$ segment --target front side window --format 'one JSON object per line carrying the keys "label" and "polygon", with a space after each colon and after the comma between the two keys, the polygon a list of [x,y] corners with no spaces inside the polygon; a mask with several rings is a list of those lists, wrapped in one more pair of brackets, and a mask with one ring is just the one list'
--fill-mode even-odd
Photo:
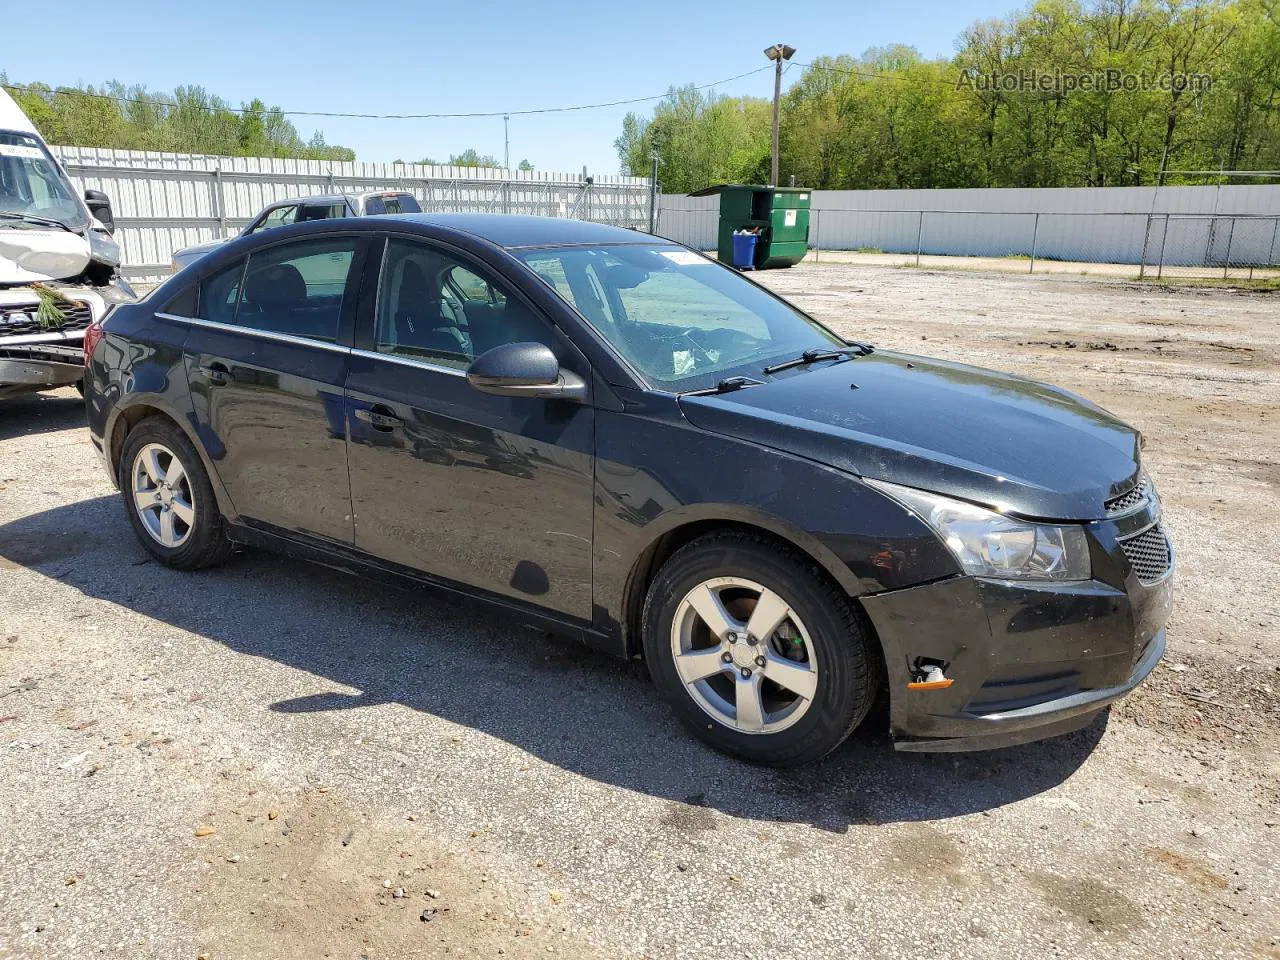
{"label": "front side window", "polygon": [[549,325],[518,300],[507,296],[486,271],[441,250],[416,241],[393,239],[387,244],[378,297],[375,349],[379,352],[425,360],[434,364],[465,369],[473,359],[496,346],[519,342],[542,342],[558,351],[557,338]]}
{"label": "front side window", "polygon": [[358,240],[349,236],[298,241],[251,253],[244,276],[243,289],[234,323],[244,327],[329,342],[337,342],[343,301]]}
{"label": "front side window", "polygon": [[729,269],[685,249],[669,246],[598,246],[524,250],[517,255],[563,299],[597,329],[629,363],[660,388],[681,391],[714,386],[720,379],[739,375],[759,377],[764,366],[814,348],[829,348],[843,344],[839,337]]}
{"label": "front side window", "polygon": [[86,213],[51,155],[37,138],[20,132],[0,131],[0,229],[42,228],[39,223],[23,219],[28,217],[56,221],[75,230],[81,230],[89,225]]}
{"label": "front side window", "polygon": [[298,218],[299,206],[295,204],[290,204],[271,210],[256,224],[247,231],[251,234],[296,222]]}

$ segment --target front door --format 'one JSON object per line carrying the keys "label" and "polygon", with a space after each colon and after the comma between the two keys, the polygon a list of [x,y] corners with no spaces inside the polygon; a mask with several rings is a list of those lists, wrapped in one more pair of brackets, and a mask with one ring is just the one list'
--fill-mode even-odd
{"label": "front door", "polygon": [[350,357],[350,336],[363,238],[325,237],[273,245],[253,252],[246,260],[213,274],[202,283],[199,312],[184,346],[198,433],[235,508],[244,522],[351,545],[353,527],[347,470],[343,390]]}
{"label": "front door", "polygon": [[593,413],[589,403],[485,395],[470,387],[463,372],[474,357],[501,343],[535,341],[549,344],[565,368],[588,377],[584,359],[532,306],[492,279],[488,270],[449,250],[413,240],[391,238],[386,245],[374,318],[360,317],[371,329],[360,331],[347,380],[351,479],[357,548],[440,578],[587,620],[591,617]]}

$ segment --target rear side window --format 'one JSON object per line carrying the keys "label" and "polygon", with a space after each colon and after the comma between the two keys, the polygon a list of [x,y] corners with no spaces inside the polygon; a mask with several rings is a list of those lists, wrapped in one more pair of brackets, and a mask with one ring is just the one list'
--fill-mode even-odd
{"label": "rear side window", "polygon": [[169,299],[160,311],[182,317],[192,317],[196,316],[197,290],[196,285],[191,285]]}
{"label": "rear side window", "polygon": [[337,341],[342,306],[358,239],[350,237],[305,240],[272,247],[250,255],[244,281],[244,291],[235,323],[244,327],[329,342]]}
{"label": "rear side window", "polygon": [[341,218],[345,216],[345,204],[341,203],[317,204],[304,205],[297,219],[298,222],[336,218]]}
{"label": "rear side window", "polygon": [[384,214],[417,213],[421,212],[421,207],[411,194],[396,194],[365,198],[365,214],[370,215]]}
{"label": "rear side window", "polygon": [[234,322],[245,261],[241,260],[205,279],[200,288],[199,307],[199,317],[210,321],[229,324]]}

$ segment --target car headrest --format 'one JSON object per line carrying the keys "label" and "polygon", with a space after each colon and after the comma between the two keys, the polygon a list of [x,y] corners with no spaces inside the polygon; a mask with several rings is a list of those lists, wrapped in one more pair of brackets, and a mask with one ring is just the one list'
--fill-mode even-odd
{"label": "car headrest", "polygon": [[403,265],[401,273],[397,303],[400,310],[411,309],[416,305],[435,298],[439,295],[432,290],[425,273],[419,265],[411,261],[406,261]]}
{"label": "car headrest", "polygon": [[260,305],[277,305],[305,301],[307,294],[306,284],[299,270],[291,263],[270,265],[259,270],[251,271],[246,281],[245,298]]}

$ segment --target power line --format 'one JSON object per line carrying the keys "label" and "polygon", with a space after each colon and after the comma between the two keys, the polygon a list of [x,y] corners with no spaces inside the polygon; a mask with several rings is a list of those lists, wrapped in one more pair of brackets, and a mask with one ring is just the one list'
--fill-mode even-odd
{"label": "power line", "polygon": [[[285,116],[304,117],[396,120],[487,118],[572,112],[606,108],[656,101],[665,98],[668,93],[604,102],[557,107],[469,112],[448,112],[417,114],[386,114],[293,110],[277,111]],[[213,112],[223,111],[241,115],[257,112],[249,109],[197,104],[181,104],[174,102],[119,96],[103,93],[93,93],[72,88],[63,88],[49,92],[61,95],[69,95],[108,100],[118,103],[129,103],[176,109],[193,107]],[[697,91],[742,79],[773,68],[770,64],[735,76],[694,86]],[[44,93],[30,85],[5,83],[4,88],[10,91]]]}
{"label": "power line", "polygon": [[955,81],[943,79],[937,79],[894,74],[877,73],[849,68],[825,65],[814,63],[797,63],[796,65],[806,68],[848,75],[870,80],[888,80],[929,85],[943,85],[951,87],[955,87]]}

